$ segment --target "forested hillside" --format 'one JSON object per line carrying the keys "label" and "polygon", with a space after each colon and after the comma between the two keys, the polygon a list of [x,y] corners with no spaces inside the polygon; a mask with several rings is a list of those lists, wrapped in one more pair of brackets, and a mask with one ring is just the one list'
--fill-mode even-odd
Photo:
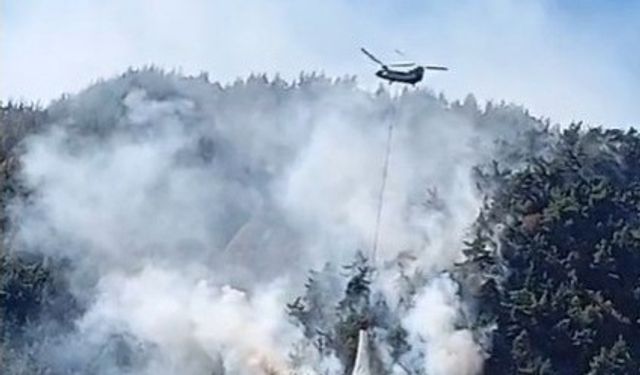
{"label": "forested hillside", "polygon": [[[0,124],[1,211],[0,286],[0,372],[4,374],[213,374],[346,374],[352,369],[359,329],[370,330],[373,374],[636,374],[640,359],[640,135],[634,130],[603,129],[574,124],[554,128],[516,105],[490,103],[480,108],[472,96],[452,103],[425,90],[408,90],[393,97],[383,89],[373,94],[357,87],[353,78],[335,80],[311,74],[291,83],[258,75],[223,87],[204,76],[188,77],[143,68],[94,85],[77,95],[65,96],[45,108],[3,103]],[[373,260],[370,250],[387,139],[391,139],[388,181],[380,230],[380,249]]]}
{"label": "forested hillside", "polygon": [[464,251],[469,257],[464,267],[464,275],[472,280],[482,324],[495,323],[490,356],[486,364],[486,373],[576,374],[637,374],[640,355],[639,279],[640,275],[640,173],[640,138],[635,130],[589,128],[573,125],[562,132],[551,158],[533,158],[525,169],[515,171],[497,168],[480,178],[492,181],[498,188],[476,224],[477,232]]}

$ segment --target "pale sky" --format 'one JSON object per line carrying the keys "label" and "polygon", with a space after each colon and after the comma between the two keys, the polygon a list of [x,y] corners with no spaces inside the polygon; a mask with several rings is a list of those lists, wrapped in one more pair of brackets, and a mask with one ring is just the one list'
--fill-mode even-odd
{"label": "pale sky", "polygon": [[563,1],[495,0],[481,1],[326,0],[320,1],[268,0],[0,0],[0,98],[46,103],[66,92],[75,93],[100,78],[109,78],[131,67],[151,64],[192,74],[207,71],[212,79],[228,82],[252,72],[278,73],[287,79],[297,77],[300,71],[322,71],[330,75],[356,75],[364,87],[373,87],[377,84],[373,75],[376,67],[358,51],[363,45],[384,60],[398,60],[393,49],[400,49],[411,59],[427,64],[448,65],[450,72],[429,74],[422,84],[452,99],[461,99],[471,91],[481,100],[507,101],[525,105],[534,115],[565,123],[574,120],[584,120],[592,125],[623,126],[639,125],[640,121],[640,26],[640,1]]}

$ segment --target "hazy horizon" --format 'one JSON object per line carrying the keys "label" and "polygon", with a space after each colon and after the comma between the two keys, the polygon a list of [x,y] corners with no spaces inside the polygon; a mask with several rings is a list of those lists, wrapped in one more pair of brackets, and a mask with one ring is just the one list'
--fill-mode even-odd
{"label": "hazy horizon", "polygon": [[[287,0],[268,2],[257,0],[229,3],[220,1],[118,0],[107,3],[88,0],[54,1],[3,1],[1,21],[0,98],[41,102],[45,104],[64,93],[75,93],[97,80],[110,78],[132,67],[154,65],[168,70],[177,69],[191,75],[208,72],[212,80],[226,83],[253,73],[279,74],[286,79],[294,79],[301,71],[317,71],[332,76],[356,75],[364,88],[375,88],[379,84],[373,74],[377,67],[359,52],[363,45],[385,60],[414,60],[421,63],[448,65],[451,72],[428,74],[422,85],[455,100],[472,93],[482,102],[487,100],[512,102],[529,108],[534,115],[565,124],[574,120],[583,120],[590,124],[623,127],[636,125],[640,110],[635,103],[640,85],[640,55],[632,50],[640,34],[633,26],[640,13],[640,5],[631,1],[616,2],[592,1],[576,6],[557,1],[528,1],[494,0],[480,4],[470,1],[453,4],[444,1],[354,2],[332,0],[310,7]],[[407,57],[395,55],[394,49],[402,50]]]}

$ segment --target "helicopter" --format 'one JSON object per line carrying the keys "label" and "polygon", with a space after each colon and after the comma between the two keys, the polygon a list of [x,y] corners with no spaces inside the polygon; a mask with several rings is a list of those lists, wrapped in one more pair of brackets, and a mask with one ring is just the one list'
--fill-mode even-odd
{"label": "helicopter", "polygon": [[[374,74],[381,79],[388,80],[390,84],[394,82],[404,83],[414,85],[422,80],[425,70],[430,70],[447,71],[448,67],[438,66],[433,66],[429,65],[425,66],[420,66],[412,62],[406,63],[385,64],[364,48],[360,48],[362,52],[373,61],[383,67]],[[391,69],[389,67],[411,67],[414,66],[416,67],[407,71]]]}

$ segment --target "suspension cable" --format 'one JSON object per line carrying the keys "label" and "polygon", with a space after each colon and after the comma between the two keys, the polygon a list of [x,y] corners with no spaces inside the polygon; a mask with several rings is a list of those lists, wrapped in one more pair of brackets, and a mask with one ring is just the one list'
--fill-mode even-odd
{"label": "suspension cable", "polygon": [[379,191],[377,212],[371,258],[372,265],[376,264],[377,251],[379,240],[379,234],[384,200],[384,196],[388,174],[389,163],[391,151],[391,146],[395,119],[393,107],[391,110],[391,117],[389,121],[386,146],[385,157],[383,166],[381,186]]}

